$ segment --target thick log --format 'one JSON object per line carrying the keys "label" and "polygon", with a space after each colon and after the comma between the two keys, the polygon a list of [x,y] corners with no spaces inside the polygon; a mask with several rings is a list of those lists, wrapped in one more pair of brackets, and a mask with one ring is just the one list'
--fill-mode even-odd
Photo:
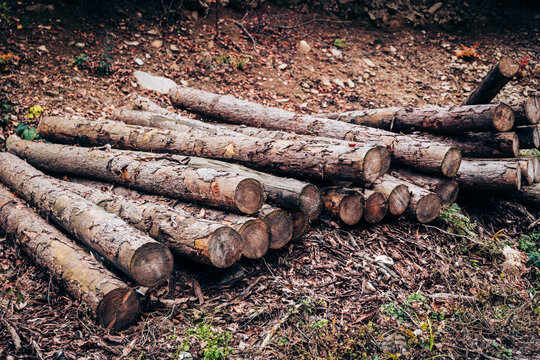
{"label": "thick log", "polygon": [[462,161],[462,164],[456,177],[456,179],[461,187],[476,190],[517,190],[521,189],[521,170],[519,165],[516,161],[510,160],[501,160],[497,159],[487,160],[482,160],[468,159]]}
{"label": "thick log", "polygon": [[531,96],[526,99],[518,105],[514,107],[515,123],[517,125],[537,125],[540,121],[540,96]]}
{"label": "thick log", "polygon": [[259,212],[259,218],[263,220],[269,227],[271,232],[270,245],[270,249],[279,249],[283,247],[291,241],[294,234],[294,224],[291,215],[287,212],[281,209],[265,204]]}
{"label": "thick log", "polygon": [[281,130],[285,129],[296,133],[321,136],[345,140],[361,144],[367,143],[369,144],[378,143],[387,147],[392,154],[396,161],[427,172],[433,172],[447,176],[454,176],[459,168],[461,157],[459,150],[454,148],[432,142],[417,135],[401,135],[378,129],[370,128],[365,126],[349,124],[339,121],[306,115],[300,115],[277,108],[268,107],[255,103],[238,99],[231,96],[225,96],[189,88],[179,86],[171,89],[170,96],[172,102],[182,108],[223,121],[255,127],[264,127],[268,129]]}
{"label": "thick log", "polygon": [[516,127],[514,131],[515,131],[519,139],[519,144],[521,148],[526,149],[540,148],[540,133],[537,125],[530,125],[528,126],[520,126]]}
{"label": "thick log", "polygon": [[391,176],[401,179],[414,184],[432,192],[433,192],[439,196],[442,206],[446,206],[452,204],[457,198],[459,191],[459,185],[454,179],[441,178],[419,173],[408,169],[398,168],[392,170],[390,173]]}
{"label": "thick log", "polygon": [[372,182],[380,175],[382,159],[379,152],[368,146],[362,148],[329,144],[321,144],[315,141],[298,142],[251,137],[239,134],[231,135],[227,133],[222,134],[187,126],[176,130],[168,130],[124,124],[120,122],[105,120],[90,120],[82,118],[45,117],[40,121],[38,132],[47,139],[65,143],[79,143],[83,145],[111,145],[119,148],[146,151],[178,153],[183,155],[200,156],[224,160],[235,160],[254,167],[273,170],[281,173],[307,176],[320,179],[333,178],[345,178],[357,181]]}
{"label": "thick log", "polygon": [[155,239],[167,245],[175,254],[186,257],[198,262],[215,266],[219,268],[226,268],[231,266],[239,260],[242,254],[242,239],[239,233],[232,228],[216,222],[197,219],[185,212],[179,211],[165,205],[155,204],[149,201],[138,201],[105,192],[95,188],[91,188],[81,184],[63,181],[62,183],[66,189],[79,195],[110,212],[119,216],[132,226],[147,233]]}
{"label": "thick log", "polygon": [[409,205],[406,214],[421,223],[428,223],[434,220],[438,215],[442,206],[441,201],[438,195],[412,183],[407,184],[411,195]]}
{"label": "thick log", "polygon": [[503,57],[486,75],[478,86],[469,96],[463,105],[489,104],[492,100],[507,83],[515,76],[519,69],[519,63],[508,57]]}
{"label": "thick log", "polygon": [[534,174],[534,182],[536,183],[540,182],[540,160],[538,156],[532,155],[520,155],[519,159],[529,159],[533,162],[532,163]]}
{"label": "thick log", "polygon": [[[377,223],[383,220],[386,215],[388,211],[388,201],[386,197],[381,192],[365,189],[364,192],[365,205],[364,206],[364,220],[371,224]],[[357,190],[360,191],[360,189]]]}
{"label": "thick log", "polygon": [[4,186],[0,185],[0,231],[16,242],[28,255],[37,264],[48,271],[75,299],[83,302],[89,306],[96,315],[97,322],[105,328],[120,330],[127,327],[137,319],[139,311],[139,302],[134,291],[116,276],[109,271],[93,257],[42,218],[13,195]]}
{"label": "thick log", "polygon": [[173,268],[173,258],[168,248],[152,239],[129,225],[119,217],[106,211],[100,207],[69,191],[65,190],[58,180],[45,175],[11,153],[0,153],[0,180],[27,201],[36,207],[39,211],[53,220],[60,226],[113,264],[138,283],[144,286],[155,286],[165,281],[171,273]]}
{"label": "thick log", "polygon": [[291,240],[295,240],[298,239],[307,232],[309,225],[309,220],[307,215],[302,211],[294,210],[290,210],[290,214],[292,218],[293,222],[293,235]]}
{"label": "thick log", "polygon": [[391,215],[401,215],[407,210],[410,199],[410,193],[406,182],[386,174],[377,181],[377,182],[373,184],[373,190],[382,193],[388,200],[388,209]]}
{"label": "thick log", "polygon": [[535,173],[534,162],[532,158],[527,158],[521,157],[516,160],[519,164],[521,170],[521,174],[522,184],[525,185],[532,185],[535,181]]}
{"label": "thick log", "polygon": [[388,131],[410,133],[414,131],[422,131],[439,134],[458,134],[469,131],[477,132],[486,131],[498,131],[503,132],[511,130],[514,124],[514,115],[512,110],[507,104],[488,104],[484,105],[476,105],[452,107],[441,107],[421,108],[399,107],[351,111],[342,113],[322,114],[320,116],[349,123],[383,129]]}
{"label": "thick log", "polygon": [[332,216],[341,220],[345,225],[354,225],[360,221],[364,213],[364,196],[356,190],[333,186],[331,187],[326,187],[321,189],[321,193],[326,211]]}
{"label": "thick log", "polygon": [[200,158],[194,159],[195,166],[190,163],[192,158],[184,157],[173,159],[169,156],[117,150],[102,150],[54,144],[37,143],[9,137],[9,151],[18,155],[37,167],[58,173],[89,177],[117,183],[135,188],[143,191],[191,201],[196,201],[213,206],[250,214],[257,212],[265,202],[265,193],[260,183],[255,179],[222,170],[216,170],[214,162],[211,166],[205,166],[205,159]]}

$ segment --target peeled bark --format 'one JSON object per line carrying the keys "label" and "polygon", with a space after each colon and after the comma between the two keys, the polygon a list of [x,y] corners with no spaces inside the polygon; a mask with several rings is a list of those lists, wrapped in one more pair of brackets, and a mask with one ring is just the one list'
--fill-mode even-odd
{"label": "peeled bark", "polygon": [[517,190],[521,189],[521,170],[518,162],[512,161],[495,159],[491,160],[472,160],[463,160],[462,164],[456,177],[456,179],[461,187],[476,190]]}
{"label": "peeled bark", "polygon": [[424,171],[439,173],[448,176],[453,176],[457,172],[461,158],[460,150],[427,140],[417,135],[401,135],[381,130],[358,125],[349,124],[339,121],[306,115],[300,115],[277,108],[268,107],[255,103],[238,99],[231,96],[223,96],[186,87],[179,86],[171,89],[170,96],[171,100],[175,105],[194,112],[224,121],[256,127],[264,127],[269,129],[280,130],[284,129],[298,133],[334,138],[354,142],[371,144],[376,143],[387,146],[394,157],[399,162]]}
{"label": "peeled bark", "polygon": [[321,189],[322,196],[326,211],[328,211],[332,216],[341,220],[345,225],[355,225],[361,220],[364,213],[364,196],[359,192],[355,190],[338,187],[327,187]]}
{"label": "peeled bark", "polygon": [[437,177],[419,173],[406,169],[399,168],[391,171],[390,175],[403,180],[407,181],[432,192],[433,192],[439,196],[442,206],[446,206],[452,204],[457,198],[459,191],[459,185],[454,179],[439,178]]}
{"label": "peeled bark", "polygon": [[434,220],[439,214],[441,207],[441,200],[436,194],[409,182],[408,186],[411,196],[408,209],[406,213],[421,223],[428,223]]}
{"label": "peeled bark", "polygon": [[364,217],[365,221],[372,224],[377,223],[383,220],[386,215],[388,211],[388,201],[386,197],[381,192],[366,189],[364,192],[365,205],[364,206]]}
{"label": "peeled bark", "polygon": [[322,117],[338,120],[352,124],[363,125],[388,131],[409,133],[415,131],[422,131],[441,134],[458,134],[469,131],[477,132],[486,131],[510,131],[514,124],[514,115],[512,109],[506,104],[487,104],[485,105],[476,105],[453,107],[414,108],[406,107],[399,107],[361,110],[330,114],[321,114]]}
{"label": "peeled bark", "polygon": [[465,102],[464,105],[489,104],[491,101],[508,82],[515,76],[519,69],[519,63],[508,57],[503,57],[487,74],[478,86],[470,95]]}
{"label": "peeled bark", "polygon": [[410,194],[407,183],[401,180],[387,174],[385,174],[379,181],[373,184],[373,190],[382,193],[388,200],[388,209],[391,215],[401,215],[407,210],[410,199]]}
{"label": "peeled bark", "polygon": [[291,241],[294,233],[294,227],[293,220],[290,214],[287,212],[278,208],[265,204],[261,209],[259,213],[259,218],[263,220],[269,227],[271,232],[270,245],[270,249],[279,249],[281,248]]}
{"label": "peeled bark", "polygon": [[526,149],[540,148],[540,135],[539,130],[537,125],[531,125],[529,126],[520,126],[516,127],[515,131],[519,139],[519,144],[521,148]]}
{"label": "peeled bark", "polygon": [[187,126],[173,130],[166,130],[125,124],[120,122],[104,120],[90,120],[82,118],[45,117],[40,122],[38,132],[47,139],[66,143],[78,143],[82,145],[103,145],[108,144],[119,148],[146,151],[178,153],[183,155],[208,157],[218,159],[239,161],[254,167],[268,169],[285,174],[299,175],[323,179],[340,177],[369,183],[375,180],[380,174],[382,160],[379,152],[373,152],[370,146],[360,148],[330,144],[321,144],[316,141],[302,141],[298,142],[250,137],[246,135],[214,132]]}
{"label": "peeled bark", "polygon": [[230,267],[239,260],[242,254],[242,238],[234,229],[217,222],[201,220],[165,205],[155,204],[149,201],[137,201],[72,182],[61,182],[66,189],[79,195],[110,212],[119,216],[132,226],[147,233],[155,239],[168,246],[175,254],[192,259],[192,260],[222,268]]}
{"label": "peeled bark", "polygon": [[100,207],[69,191],[65,190],[58,180],[45,175],[14,155],[7,153],[0,153],[0,179],[10,188],[63,228],[109,261],[138,283],[144,286],[155,286],[165,281],[171,273],[173,268],[173,256],[167,248],[129,225],[117,216],[107,212]]}
{"label": "peeled bark", "polygon": [[540,96],[531,96],[514,108],[515,120],[516,125],[537,125],[540,121]]}
{"label": "peeled bark", "polygon": [[[196,201],[209,205],[249,214],[257,212],[265,201],[264,189],[257,180],[222,170],[215,170],[216,165],[206,166],[203,158],[178,157],[174,159],[170,156],[136,152],[113,150],[108,151],[63,145],[31,142],[10,137],[8,149],[37,167],[58,173],[89,177],[113,182],[148,192],[191,201]],[[191,158],[195,164],[191,164]]]}
{"label": "peeled bark", "polygon": [[0,230],[19,245],[35,263],[44,268],[70,293],[72,297],[83,302],[89,306],[96,315],[97,322],[105,328],[119,330],[127,327],[137,319],[139,311],[139,302],[134,291],[116,276],[109,271],[93,257],[42,218],[13,195],[4,186],[0,185]]}

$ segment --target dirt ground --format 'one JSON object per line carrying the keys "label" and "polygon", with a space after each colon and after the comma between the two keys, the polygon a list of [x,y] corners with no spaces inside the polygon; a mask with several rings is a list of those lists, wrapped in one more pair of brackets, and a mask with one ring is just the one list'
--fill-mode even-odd
{"label": "dirt ground", "polygon": [[[342,227],[324,216],[302,239],[257,261],[245,260],[225,273],[178,260],[177,269],[167,286],[148,290],[140,322],[123,332],[109,332],[94,325],[85,305],[71,299],[44,270],[36,267],[11,241],[0,238],[0,319],[7,321],[23,341],[18,351],[6,326],[0,326],[0,357],[8,359],[87,359],[252,358],[389,359],[466,358],[489,359],[538,359],[540,323],[540,264],[528,261],[523,235],[533,244],[528,248],[540,250],[536,210],[495,194],[461,194],[457,204],[428,226],[409,222],[405,217],[390,218],[375,226]],[[28,11],[22,3],[11,2],[9,11],[0,9],[12,22],[0,30],[0,114],[0,144],[22,122],[34,127],[37,120],[28,118],[29,109],[39,104],[46,114],[74,114],[98,118],[130,102],[129,93],[145,94],[169,107],[168,98],[139,89],[132,74],[137,69],[172,78],[178,83],[305,113],[329,112],[362,108],[459,104],[503,54],[523,61],[523,72],[502,91],[497,100],[512,104],[540,90],[540,13],[526,9],[508,11],[508,23],[469,26],[451,30],[412,28],[397,22],[378,27],[365,20],[344,21],[325,13],[313,13],[303,7],[293,10],[266,5],[247,14],[221,8],[217,40],[213,10],[206,16],[182,12],[175,21],[158,17],[153,9],[120,2],[104,7],[54,2],[54,10]],[[504,249],[517,249],[524,266],[509,267]],[[453,55],[464,46],[474,47],[478,57],[458,58]],[[312,47],[308,54],[297,51],[302,39]]]}

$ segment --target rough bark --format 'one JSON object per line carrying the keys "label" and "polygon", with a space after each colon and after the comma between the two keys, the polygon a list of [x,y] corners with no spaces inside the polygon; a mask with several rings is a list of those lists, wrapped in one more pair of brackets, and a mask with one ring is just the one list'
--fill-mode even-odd
{"label": "rough bark", "polygon": [[409,169],[398,168],[391,171],[390,175],[409,182],[435,193],[439,196],[442,206],[446,206],[452,204],[457,198],[459,191],[459,184],[453,179],[441,178],[420,173],[409,170]]}
{"label": "rough bark", "polygon": [[519,164],[515,161],[501,160],[497,159],[489,160],[463,160],[456,179],[461,187],[476,190],[519,190],[521,187],[521,170]]}
{"label": "rough bark", "polygon": [[[388,211],[388,201],[386,197],[381,192],[365,189],[364,190],[364,197],[365,201],[364,208],[364,220],[371,224],[377,223],[383,220],[386,215]],[[361,191],[361,188],[356,190]]]}
{"label": "rough bark", "polygon": [[87,304],[96,315],[97,322],[106,328],[120,330],[128,326],[137,319],[139,311],[139,302],[134,291],[97,261],[89,254],[16,198],[4,186],[0,185],[0,230],[19,245],[35,263],[44,268],[70,293],[72,297]]}
{"label": "rough bark", "polygon": [[239,161],[254,167],[268,169],[285,174],[301,175],[321,179],[341,177],[370,183],[375,180],[380,174],[382,160],[379,152],[372,152],[372,147],[368,146],[362,148],[319,143],[315,141],[304,141],[298,142],[251,137],[241,134],[219,133],[187,126],[172,130],[168,130],[124,124],[120,122],[105,120],[90,120],[82,118],[45,117],[40,122],[38,132],[47,139],[66,143],[78,143],[82,145],[103,145],[108,144],[119,148],[146,151],[179,153],[183,155],[200,156],[218,159]]}
{"label": "rough bark", "polygon": [[188,214],[165,205],[155,204],[149,201],[137,201],[109,193],[77,183],[67,182],[62,182],[66,189],[79,195],[110,212],[119,216],[132,226],[147,233],[155,239],[166,245],[176,254],[198,262],[215,266],[219,268],[225,268],[231,266],[239,260],[242,254],[242,238],[234,229],[217,222],[198,219]]}
{"label": "rough bark", "polygon": [[491,101],[506,84],[515,76],[519,69],[519,63],[508,57],[503,57],[486,75],[478,86],[469,96],[463,105],[487,104],[491,102]]}
{"label": "rough bark", "polygon": [[270,245],[270,249],[279,249],[281,248],[291,241],[294,231],[293,219],[289,213],[281,209],[265,204],[261,209],[259,213],[259,218],[263,220],[269,227],[271,232]]}
{"label": "rough bark", "polygon": [[514,129],[519,139],[519,144],[520,148],[527,149],[540,148],[540,135],[539,130],[537,125],[530,125],[528,126],[519,126]]}
{"label": "rough bark", "polygon": [[475,105],[452,107],[414,108],[406,107],[399,107],[361,110],[329,114],[321,114],[322,117],[338,120],[349,123],[383,129],[388,131],[409,133],[415,131],[422,131],[441,134],[458,134],[469,131],[477,132],[486,131],[510,131],[514,124],[514,115],[512,109],[506,104],[487,104],[485,105]]}
{"label": "rough bark", "polygon": [[325,208],[328,213],[334,217],[340,219],[345,225],[355,225],[361,220],[364,213],[364,196],[359,192],[355,190],[334,186],[330,187],[321,188],[321,192]]}
{"label": "rough bark", "polygon": [[135,229],[117,216],[109,213],[100,207],[69,191],[65,190],[58,180],[45,175],[11,153],[0,153],[0,179],[15,192],[37,208],[40,212],[54,220],[57,224],[101,255],[141,285],[148,286],[155,286],[166,280],[172,272],[173,266],[173,258],[168,248]]}
{"label": "rough bark", "polygon": [[240,124],[256,127],[264,127],[269,129],[280,130],[284,129],[298,133],[334,138],[353,142],[371,144],[376,143],[388,147],[394,158],[399,162],[424,171],[437,173],[452,177],[458,170],[461,158],[459,150],[423,138],[417,135],[401,135],[382,130],[359,125],[348,124],[340,121],[325,119],[307,115],[300,115],[277,108],[268,107],[229,96],[223,96],[186,87],[179,86],[171,89],[170,98],[174,104],[185,109],[220,120]]}
{"label": "rough bark", "polygon": [[515,125],[537,125],[540,121],[540,96],[531,96],[526,99],[514,108],[515,120]]}
{"label": "rough bark", "polygon": [[377,191],[385,195],[388,200],[388,209],[391,215],[401,215],[407,210],[410,199],[410,193],[406,182],[386,174],[377,181],[377,182],[373,184],[373,190]]}
{"label": "rough bark", "polygon": [[[176,157],[174,160],[171,156],[146,153],[114,150],[109,151],[63,145],[31,142],[10,137],[8,144],[9,151],[15,153],[37,167],[58,173],[94,178],[126,185],[143,191],[201,203],[234,211],[250,214],[257,212],[265,201],[264,189],[257,180],[222,170],[216,170],[216,164],[212,163],[211,167],[205,165],[205,158]],[[191,164],[192,159],[196,165]]]}

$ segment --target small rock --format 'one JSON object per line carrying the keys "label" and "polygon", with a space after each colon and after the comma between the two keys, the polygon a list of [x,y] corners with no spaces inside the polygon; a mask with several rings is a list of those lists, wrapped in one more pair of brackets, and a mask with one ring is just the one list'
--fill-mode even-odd
{"label": "small rock", "polygon": [[178,71],[180,70],[180,66],[178,64],[174,63],[170,66],[170,68],[171,70]]}
{"label": "small rock", "polygon": [[134,74],[138,84],[144,89],[155,91],[163,94],[167,94],[171,88],[175,87],[176,83],[172,80],[164,77],[157,76],[147,73],[143,71],[135,71]]}
{"label": "small rock", "polygon": [[284,64],[280,64],[278,67],[279,70],[285,70],[288,66],[287,64],[283,63]]}
{"label": "small rock", "polygon": [[180,50],[176,45],[172,44],[170,46],[170,50],[174,52],[179,52]]}
{"label": "small rock", "polygon": [[443,75],[443,76],[440,77],[440,80],[443,81],[447,80],[447,77]]}
{"label": "small rock", "polygon": [[304,82],[302,84],[301,82],[301,87],[307,89],[311,88],[310,87],[310,85],[308,83]]}
{"label": "small rock", "polygon": [[394,260],[391,258],[385,255],[379,255],[374,258],[375,262],[385,265],[389,266],[393,266],[394,264]]}
{"label": "small rock", "polygon": [[184,86],[188,86],[189,82],[188,84],[188,81],[182,79],[181,81],[180,79],[180,83]]}
{"label": "small rock", "polygon": [[75,110],[73,108],[69,107],[65,107],[64,110],[65,111],[69,113],[73,113],[71,114],[75,113]]}
{"label": "small rock", "polygon": [[363,58],[364,63],[369,67],[374,68],[375,66],[375,64],[369,59],[365,58],[364,60]]}
{"label": "small rock", "polygon": [[137,65],[141,66],[145,63],[144,62],[142,59],[138,58],[137,59],[136,57],[135,62]]}
{"label": "small rock", "polygon": [[163,41],[161,40],[154,40],[153,42],[152,40],[151,46],[155,48],[161,48],[163,45]]}
{"label": "small rock", "polygon": [[310,92],[313,94],[319,94],[319,91],[316,89],[310,89]]}
{"label": "small rock", "polygon": [[59,96],[59,92],[55,90],[50,89],[45,91],[46,95],[47,95],[51,97],[55,97]]}
{"label": "small rock", "polygon": [[472,88],[470,86],[466,85],[462,85],[462,89],[466,92],[468,92],[472,91]]}
{"label": "small rock", "polygon": [[390,51],[395,54],[397,51],[397,49],[393,46],[391,45],[389,48]]}
{"label": "small rock", "polygon": [[325,86],[330,86],[332,85],[330,81],[326,76],[322,76],[321,79],[321,84]]}
{"label": "small rock", "polygon": [[350,79],[347,79],[347,84],[350,88],[354,88],[355,86],[354,82]]}
{"label": "small rock", "polygon": [[79,42],[77,43],[75,43],[75,47],[82,49],[85,47],[85,43]]}
{"label": "small rock", "polygon": [[298,50],[301,54],[302,53],[306,54],[310,52],[311,48],[310,45],[306,42],[307,41],[301,40],[298,46]]}
{"label": "small rock", "polygon": [[151,57],[151,55],[147,53],[146,55],[145,53],[145,57],[148,59],[152,58]]}
{"label": "small rock", "polygon": [[141,44],[137,41],[124,41],[125,44],[129,46],[137,46]]}
{"label": "small rock", "polygon": [[331,53],[334,57],[338,58],[342,57],[342,51],[337,49],[333,49],[335,48],[331,49]]}
{"label": "small rock", "polygon": [[74,76],[73,78],[72,76],[72,81],[75,82],[79,83],[83,81],[82,80],[79,76]]}
{"label": "small rock", "polygon": [[336,78],[336,79],[333,80],[333,82],[337,85],[341,87],[345,87],[345,86],[342,80]]}
{"label": "small rock", "polygon": [[432,14],[432,15],[440,9],[443,5],[443,3],[442,2],[438,2],[434,4],[428,9],[428,13]]}
{"label": "small rock", "polygon": [[177,354],[177,359],[186,360],[192,360],[194,359],[191,353],[183,351],[182,351]]}
{"label": "small rock", "polygon": [[49,53],[49,51],[46,47],[45,45],[42,45],[37,48],[39,51],[43,51],[44,52]]}

